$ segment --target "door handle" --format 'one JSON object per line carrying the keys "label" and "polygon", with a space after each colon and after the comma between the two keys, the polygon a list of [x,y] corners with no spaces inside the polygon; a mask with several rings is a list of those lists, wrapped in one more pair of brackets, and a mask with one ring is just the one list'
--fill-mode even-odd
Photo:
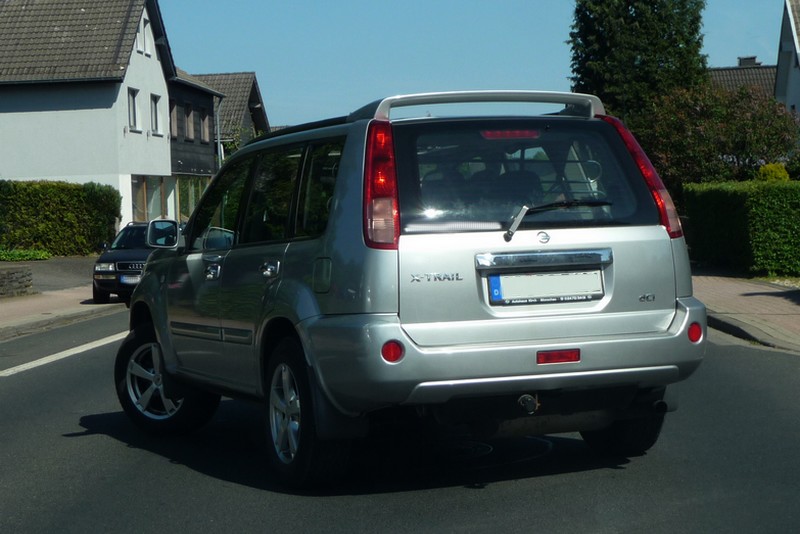
{"label": "door handle", "polygon": [[217,280],[221,273],[221,266],[218,264],[211,264],[205,267],[205,279],[208,281]]}
{"label": "door handle", "polygon": [[276,260],[267,260],[261,265],[260,270],[262,274],[265,278],[272,278],[276,277],[279,273],[280,269],[280,261]]}

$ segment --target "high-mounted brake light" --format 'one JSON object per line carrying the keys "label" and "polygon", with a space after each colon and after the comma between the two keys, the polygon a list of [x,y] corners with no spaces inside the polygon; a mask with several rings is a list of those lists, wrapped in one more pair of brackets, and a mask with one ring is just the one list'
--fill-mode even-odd
{"label": "high-mounted brake light", "polygon": [[660,177],[649,159],[635,138],[619,119],[609,116],[600,115],[599,118],[612,125],[621,137],[628,150],[633,157],[643,176],[658,207],[661,223],[666,229],[671,238],[678,238],[683,236],[682,227],[674,204]]}
{"label": "high-mounted brake light", "polygon": [[541,133],[537,130],[484,130],[480,132],[484,139],[491,140],[529,139],[538,139]]}
{"label": "high-mounted brake light", "polygon": [[392,128],[388,121],[373,121],[368,128],[365,159],[364,224],[364,235],[367,246],[382,249],[397,249],[399,236],[399,216],[396,172]]}

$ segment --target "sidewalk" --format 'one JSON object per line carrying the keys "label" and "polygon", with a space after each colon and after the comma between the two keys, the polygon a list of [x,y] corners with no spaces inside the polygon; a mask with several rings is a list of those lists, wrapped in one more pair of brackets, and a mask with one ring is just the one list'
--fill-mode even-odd
{"label": "sidewalk", "polygon": [[[702,274],[693,277],[695,295],[708,307],[709,326],[735,336],[768,346],[800,353],[800,289],[738,278]],[[44,291],[34,295],[0,299],[0,342],[18,336],[95,316],[113,313],[124,309],[124,303],[115,303],[102,305],[92,303],[91,284],[75,287]]]}
{"label": "sidewalk", "polygon": [[695,296],[706,305],[708,312],[708,322],[709,326],[740,338],[750,340],[768,346],[800,353],[800,288],[786,287],[774,284],[737,278],[720,276],[696,275],[693,279]]}
{"label": "sidewalk", "polygon": [[41,292],[33,295],[5,298],[0,298],[0,342],[30,333],[79,321],[88,318],[111,314],[125,309],[124,303],[94,304],[92,298],[92,285]]}

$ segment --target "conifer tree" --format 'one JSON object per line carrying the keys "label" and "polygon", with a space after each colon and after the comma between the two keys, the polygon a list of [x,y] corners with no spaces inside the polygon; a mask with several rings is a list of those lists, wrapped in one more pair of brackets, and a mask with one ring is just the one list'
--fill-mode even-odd
{"label": "conifer tree", "polygon": [[701,52],[703,43],[702,29],[702,13],[706,0],[577,0],[569,43],[572,49],[571,59],[573,91],[597,94],[613,113],[624,118],[644,112],[654,98],[675,88],[690,88],[707,79],[706,58]]}

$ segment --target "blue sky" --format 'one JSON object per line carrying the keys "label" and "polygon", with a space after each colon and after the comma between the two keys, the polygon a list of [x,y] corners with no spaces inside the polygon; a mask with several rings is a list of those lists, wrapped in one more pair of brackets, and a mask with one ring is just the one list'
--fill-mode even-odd
{"label": "blue sky", "polygon": [[[174,60],[180,68],[195,74],[255,70],[271,125],[286,125],[343,115],[375,99],[396,94],[445,90],[506,89],[570,90],[570,49],[567,45],[575,2],[566,0],[404,0],[395,3],[376,0],[225,0],[159,0]],[[765,64],[775,64],[784,2],[780,0],[708,0],[704,15],[704,52],[711,67],[734,66],[739,56],[755,56]]]}

